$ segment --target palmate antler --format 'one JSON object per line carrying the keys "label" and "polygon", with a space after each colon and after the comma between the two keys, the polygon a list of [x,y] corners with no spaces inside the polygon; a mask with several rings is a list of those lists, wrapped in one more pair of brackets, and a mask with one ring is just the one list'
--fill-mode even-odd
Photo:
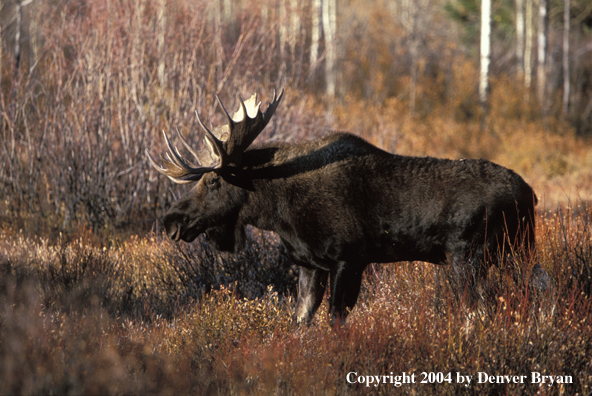
{"label": "palmate antler", "polygon": [[213,132],[206,127],[196,112],[198,121],[205,133],[206,147],[199,151],[194,151],[180,133],[177,131],[182,143],[195,158],[197,165],[195,165],[180,154],[176,147],[172,145],[166,133],[163,133],[169,152],[161,157],[164,163],[164,167],[157,165],[147,149],[146,152],[151,163],[157,171],[165,175],[177,184],[183,184],[198,181],[205,173],[221,169],[231,163],[238,163],[242,154],[263,130],[273,115],[283,95],[283,89],[277,97],[275,90],[272,100],[263,114],[260,109],[261,102],[257,102],[257,95],[255,94],[245,102],[239,97],[240,107],[231,118],[218,96],[216,96],[218,103],[226,115],[228,124],[214,128]]}

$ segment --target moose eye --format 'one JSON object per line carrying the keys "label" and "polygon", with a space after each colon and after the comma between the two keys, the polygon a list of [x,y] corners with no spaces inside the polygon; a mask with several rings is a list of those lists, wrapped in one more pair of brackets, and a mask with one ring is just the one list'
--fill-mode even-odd
{"label": "moose eye", "polygon": [[207,187],[216,187],[219,183],[219,177],[212,177],[206,180]]}

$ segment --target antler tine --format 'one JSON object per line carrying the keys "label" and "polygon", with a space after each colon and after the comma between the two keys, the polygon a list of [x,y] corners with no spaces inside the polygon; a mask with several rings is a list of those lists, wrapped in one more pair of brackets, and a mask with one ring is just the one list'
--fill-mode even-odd
{"label": "antler tine", "polygon": [[265,112],[265,116],[267,117],[268,112],[270,112],[269,117],[270,119],[273,114],[274,114],[275,110],[283,97],[284,91],[284,89],[282,89],[278,97],[276,94],[278,94],[274,88],[273,98],[272,102],[268,105],[268,107]]}
{"label": "antler tine", "polygon": [[181,157],[181,156],[176,147],[173,146],[164,130],[162,130],[169,152],[173,155],[172,159],[166,152],[169,161],[180,167],[186,166],[189,167],[189,165],[185,159]]}
{"label": "antler tine", "polygon": [[217,102],[223,111],[227,119],[229,127],[232,127],[235,123],[235,121],[230,115],[223,104],[218,94],[216,97]]}
{"label": "antler tine", "polygon": [[[181,184],[199,180],[205,173],[218,170],[223,168],[233,161],[238,165],[242,154],[262,131],[273,115],[283,95],[283,89],[278,97],[274,89],[273,99],[263,114],[260,109],[261,102],[257,103],[257,96],[253,95],[246,102],[239,96],[240,108],[232,118],[217,94],[216,98],[229,123],[222,128],[223,133],[219,137],[207,128],[196,111],[196,116],[199,124],[205,133],[204,137],[208,148],[204,148],[198,152],[193,149],[177,128],[177,133],[183,145],[196,158],[198,166],[194,165],[180,154],[179,150],[173,145],[163,130],[163,134],[168,150],[166,157],[161,156],[165,167],[157,165],[150,153],[146,150],[149,161],[156,170],[170,178],[173,182]],[[225,140],[221,140],[225,134],[227,136]]]}
{"label": "antler tine", "polygon": [[214,148],[207,138],[205,140],[208,147],[200,149],[199,151],[195,151],[179,131],[177,128],[177,133],[183,144],[190,153],[194,156],[197,161],[198,165],[205,167],[212,167],[216,168],[220,165],[219,156],[217,159],[213,156],[216,152]]}
{"label": "antler tine", "polygon": [[[215,170],[219,165],[219,164],[214,167],[206,167],[200,166],[196,167],[191,164],[183,157],[182,157],[177,148],[172,145],[165,131],[162,132],[169,151],[165,153],[166,157],[161,156],[165,166],[166,167],[158,166],[147,149],[146,152],[150,162],[155,169],[166,176],[174,182],[179,184],[183,184],[199,180],[203,175],[205,173]],[[199,159],[194,150],[191,149],[179,133],[183,142],[192,154],[194,155]]]}
{"label": "antler tine", "polygon": [[231,118],[218,97],[218,100],[226,115],[229,121],[228,127],[230,131],[228,139],[224,141],[224,148],[230,162],[238,160],[242,154],[264,129],[272,116],[283,94],[283,89],[282,94],[278,97],[274,90],[274,97],[264,114],[260,109],[261,102],[258,103],[256,94],[252,96],[246,102],[238,95],[240,109],[235,113],[234,118]]}
{"label": "antler tine", "polygon": [[[164,159],[166,165],[166,169],[156,164],[148,149],[146,149],[146,153],[151,164],[158,172],[166,176],[173,181],[178,184],[185,184],[199,179],[202,175],[181,174],[181,169],[176,167],[176,165],[171,162]],[[179,177],[174,176],[175,174],[179,174]]]}
{"label": "antler tine", "polygon": [[[248,119],[246,118],[251,118],[248,113],[245,103],[240,94],[237,95],[237,96],[239,100],[240,108],[240,109],[242,112],[242,117],[241,121],[244,121]],[[255,112],[255,116],[257,113],[258,112]],[[256,103],[256,98],[255,101]]]}
{"label": "antler tine", "polygon": [[258,114],[261,103],[261,102],[257,103],[257,95],[255,92],[248,100],[250,107],[252,101],[252,106],[251,110],[253,110],[253,114],[254,113],[252,117],[251,116],[248,111],[249,110],[246,106],[245,102],[242,98],[240,94],[238,96],[237,94],[240,104],[240,109],[238,110],[242,111],[243,116],[242,118],[244,121],[245,117],[256,118],[257,114]]}
{"label": "antler tine", "polygon": [[[210,148],[213,148],[214,153],[218,156],[220,162],[216,169],[223,168],[228,162],[227,160],[228,156],[225,150],[223,142],[214,135],[205,125],[202,121],[197,111],[195,111],[197,118],[199,124],[204,131],[206,140],[209,144]],[[231,118],[227,115],[229,119]]]}
{"label": "antler tine", "polygon": [[146,153],[151,164],[158,172],[165,174],[166,169],[156,164],[148,149],[146,149],[145,152]]}
{"label": "antler tine", "polygon": [[185,147],[197,160],[199,165],[203,165],[202,161],[200,159],[200,154],[193,150],[193,149],[185,139],[178,129],[177,127],[176,129],[178,136]]}

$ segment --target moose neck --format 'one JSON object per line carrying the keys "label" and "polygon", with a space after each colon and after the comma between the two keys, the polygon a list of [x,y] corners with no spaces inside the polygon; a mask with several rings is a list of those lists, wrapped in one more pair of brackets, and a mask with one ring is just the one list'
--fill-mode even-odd
{"label": "moose neck", "polygon": [[355,136],[342,133],[333,133],[319,139],[293,144],[270,144],[249,149],[244,154],[242,166],[242,175],[249,185],[246,189],[248,197],[241,212],[241,221],[244,225],[248,224],[264,230],[273,231],[283,237],[295,235],[297,222],[311,207],[318,206],[314,203],[323,202],[328,198],[325,194],[327,182],[339,184],[343,174],[332,170],[340,167],[336,164],[342,164],[353,159],[360,160],[370,153],[385,153]]}
{"label": "moose neck", "polygon": [[296,198],[297,190],[302,178],[306,176],[300,170],[295,169],[299,167],[298,160],[301,156],[299,153],[305,143],[298,144],[270,144],[252,148],[244,154],[240,187],[246,191],[246,198],[238,220],[244,225],[251,225],[260,229],[275,232],[281,235],[290,231],[288,218],[290,214],[290,201]]}
{"label": "moose neck", "polygon": [[247,193],[247,198],[239,216],[239,221],[245,225],[250,225],[263,230],[276,232],[281,235],[285,232],[286,217],[286,199],[282,195],[281,191],[285,191],[285,186],[288,184],[286,179],[253,179]]}

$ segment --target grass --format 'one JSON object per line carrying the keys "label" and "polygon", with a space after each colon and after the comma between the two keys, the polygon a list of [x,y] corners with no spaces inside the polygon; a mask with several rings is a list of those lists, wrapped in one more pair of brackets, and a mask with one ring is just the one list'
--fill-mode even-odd
{"label": "grass", "polygon": [[[419,394],[589,394],[592,383],[590,360],[592,353],[592,288],[592,208],[582,202],[573,207],[538,214],[538,262],[549,271],[554,283],[554,291],[534,296],[509,277],[490,277],[494,300],[480,316],[464,308],[451,288],[444,286],[439,301],[435,300],[434,267],[424,263],[372,266],[367,269],[360,299],[344,328],[329,328],[325,301],[310,327],[296,327],[292,317],[295,301],[295,286],[276,236],[251,229],[248,250],[238,257],[216,253],[204,241],[177,245],[157,236],[135,238],[101,247],[88,235],[69,241],[24,238],[19,232],[4,228],[0,240],[1,289],[0,300],[0,393],[119,394],[124,393],[199,394],[321,394],[392,393],[394,385],[384,384],[377,387],[346,381],[349,372],[356,372],[357,376],[415,374],[415,383],[401,385],[401,392]],[[494,376],[527,375],[526,384],[477,384],[479,371]],[[572,379],[573,383],[546,385],[530,384],[532,372]],[[422,372],[451,374],[452,383],[421,383]],[[456,374],[474,376],[469,387],[456,383]]]}

